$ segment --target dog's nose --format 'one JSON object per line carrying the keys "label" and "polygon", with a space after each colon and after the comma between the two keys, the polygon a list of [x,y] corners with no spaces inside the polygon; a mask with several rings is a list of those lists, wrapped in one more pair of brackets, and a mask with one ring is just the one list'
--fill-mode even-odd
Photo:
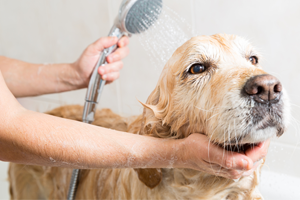
{"label": "dog's nose", "polygon": [[282,86],[279,80],[275,77],[271,75],[265,74],[263,75],[258,75],[250,78],[246,83],[244,87],[244,91],[247,95],[252,96],[255,101],[261,103],[276,103],[280,100],[282,88]]}

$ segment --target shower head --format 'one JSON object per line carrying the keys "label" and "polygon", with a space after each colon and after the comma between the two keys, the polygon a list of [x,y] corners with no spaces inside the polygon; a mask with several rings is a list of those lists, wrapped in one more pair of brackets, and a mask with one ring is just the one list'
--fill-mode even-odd
{"label": "shower head", "polygon": [[121,30],[123,32],[125,32],[131,34],[135,34],[140,33],[146,30],[157,20],[159,15],[160,15],[162,8],[162,0],[123,0],[119,10],[119,13],[115,21],[115,26]]}

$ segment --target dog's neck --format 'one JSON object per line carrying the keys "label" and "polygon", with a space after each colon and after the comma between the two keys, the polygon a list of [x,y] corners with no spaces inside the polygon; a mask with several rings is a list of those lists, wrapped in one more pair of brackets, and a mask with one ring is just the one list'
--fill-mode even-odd
{"label": "dog's neck", "polygon": [[[166,138],[181,139],[188,136],[190,132],[189,129],[187,120],[177,119],[174,118],[176,117],[172,117],[166,121],[155,116],[155,111],[151,110],[154,109],[154,105],[151,109],[147,106],[151,106],[152,105],[143,104],[145,107],[142,115],[138,116],[135,121],[130,124],[128,132],[134,133],[137,134],[160,138]],[[170,124],[175,124],[175,128]]]}
{"label": "dog's neck", "polygon": [[[163,120],[157,118],[152,110],[146,107],[143,112],[143,114],[138,116],[133,122],[129,124],[128,131],[135,134],[145,135],[153,137],[162,138],[168,138],[181,139],[185,136],[188,129],[187,123],[177,129],[172,129],[172,126],[168,124],[163,122]],[[188,169],[167,168],[165,169],[137,169],[135,170],[138,174],[140,180],[146,185],[151,188],[155,187],[162,181],[169,181],[171,180],[176,182],[178,176],[182,177],[187,181],[181,182],[179,187],[185,187],[188,185],[192,184],[193,181],[198,180],[200,176],[213,176],[202,172],[194,170]],[[149,177],[154,177],[150,181]],[[157,179],[157,177],[161,177],[161,179]],[[190,178],[194,176],[196,178]],[[170,122],[175,121],[174,119]],[[171,183],[167,185],[172,185]]]}

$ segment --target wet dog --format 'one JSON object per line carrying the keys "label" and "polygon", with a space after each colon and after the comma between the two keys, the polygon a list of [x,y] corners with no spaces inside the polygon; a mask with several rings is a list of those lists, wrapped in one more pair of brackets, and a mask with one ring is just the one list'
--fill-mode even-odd
{"label": "wet dog", "polygon": [[[98,111],[94,124],[123,131],[155,137],[180,139],[186,137],[191,133],[204,133],[209,137],[210,141],[221,146],[230,151],[239,151],[247,149],[252,145],[258,145],[262,142],[274,136],[281,136],[286,128],[289,114],[287,96],[279,80],[263,70],[260,64],[260,56],[254,48],[245,40],[239,37],[231,35],[196,36],[178,48],[166,64],[156,87],[149,97],[146,103],[142,104],[144,108],[143,114],[132,120],[122,118],[108,110]],[[251,176],[243,177],[236,182],[232,180],[189,169],[104,169],[82,170],[76,198],[81,199],[214,199],[263,199],[257,189],[260,166]],[[11,163],[9,171],[10,188],[12,199],[66,199],[72,169],[51,167],[29,166]],[[47,113],[57,116],[81,121],[82,107],[78,106],[65,106]]]}

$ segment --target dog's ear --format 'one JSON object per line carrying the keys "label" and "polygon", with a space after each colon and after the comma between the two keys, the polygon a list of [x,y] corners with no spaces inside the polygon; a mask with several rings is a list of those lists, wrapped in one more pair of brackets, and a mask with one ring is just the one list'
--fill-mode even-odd
{"label": "dog's ear", "polygon": [[146,169],[135,169],[135,170],[137,173],[139,180],[145,184],[148,187],[152,189],[158,185],[161,182],[162,178],[162,173],[160,169],[150,168]]}
{"label": "dog's ear", "polygon": [[[159,81],[155,88],[149,96],[146,102],[146,103],[139,102],[143,105],[144,109],[143,116],[145,129],[147,125],[148,126],[147,128],[154,129],[156,125],[161,126],[169,125],[172,119],[172,114],[169,109],[172,109],[173,100],[172,102],[172,95],[174,87],[174,78],[168,74],[170,73],[167,66],[167,68],[164,68]],[[148,133],[143,133],[148,135],[157,136],[157,135],[150,134],[147,130]],[[148,125],[152,126],[150,128]]]}

